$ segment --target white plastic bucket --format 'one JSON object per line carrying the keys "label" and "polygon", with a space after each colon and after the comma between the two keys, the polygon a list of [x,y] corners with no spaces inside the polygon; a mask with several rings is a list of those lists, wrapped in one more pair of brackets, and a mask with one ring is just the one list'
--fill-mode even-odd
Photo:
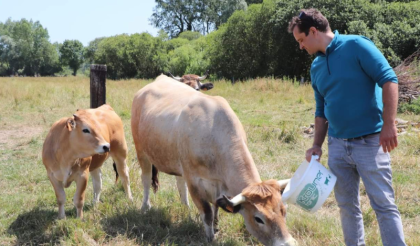
{"label": "white plastic bucket", "polygon": [[333,189],[337,179],[335,175],[316,160],[320,157],[314,155],[309,163],[305,160],[299,167],[287,185],[282,195],[282,200],[286,202],[294,204],[303,209],[312,213],[316,212],[323,204]]}

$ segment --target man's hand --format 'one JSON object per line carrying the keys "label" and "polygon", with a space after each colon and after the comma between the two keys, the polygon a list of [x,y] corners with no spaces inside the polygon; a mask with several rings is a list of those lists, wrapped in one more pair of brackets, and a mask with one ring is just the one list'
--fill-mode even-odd
{"label": "man's hand", "polygon": [[320,146],[314,145],[314,146],[306,151],[306,159],[309,163],[312,157],[312,155],[318,155],[319,157],[318,162],[321,158],[322,154],[322,148]]}
{"label": "man's hand", "polygon": [[397,133],[397,129],[395,123],[393,124],[384,124],[382,128],[382,130],[380,134],[380,138],[379,142],[382,147],[384,152],[390,152],[395,148],[398,146]]}

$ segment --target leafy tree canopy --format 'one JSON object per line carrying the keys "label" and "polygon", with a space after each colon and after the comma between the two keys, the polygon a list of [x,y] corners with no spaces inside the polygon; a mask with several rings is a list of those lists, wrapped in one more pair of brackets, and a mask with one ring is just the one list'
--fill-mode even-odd
{"label": "leafy tree canopy", "polygon": [[204,0],[200,1],[188,0],[155,0],[157,4],[154,9],[150,21],[153,26],[163,29],[166,32],[172,37],[176,37],[181,33],[185,31],[197,31],[204,34],[219,28],[218,27],[223,23],[225,23],[230,16],[235,10],[242,9],[246,9],[247,5],[244,0]]}
{"label": "leafy tree canopy", "polygon": [[7,75],[22,74],[29,75],[40,74],[44,75],[51,74],[60,70],[58,59],[58,55],[49,40],[48,32],[38,21],[34,22],[23,19],[19,21],[13,21],[9,18],[5,23],[1,23],[0,28],[0,75]]}
{"label": "leafy tree canopy", "polygon": [[60,59],[63,65],[68,65],[73,71],[73,75],[76,76],[77,71],[82,63],[83,63],[83,49],[84,51],[83,45],[80,41],[76,40],[65,40],[63,44],[60,48],[60,52],[61,54]]}

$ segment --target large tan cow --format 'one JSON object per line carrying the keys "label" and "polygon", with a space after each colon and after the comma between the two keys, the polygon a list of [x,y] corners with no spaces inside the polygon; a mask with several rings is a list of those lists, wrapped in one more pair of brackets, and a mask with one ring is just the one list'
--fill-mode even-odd
{"label": "large tan cow", "polygon": [[[136,93],[132,106],[131,128],[138,158],[142,171],[142,183],[144,187],[144,194],[142,207],[143,211],[150,208],[149,197],[150,185],[157,191],[158,185],[157,172],[161,171],[176,176],[177,186],[181,197],[181,201],[188,206],[188,190],[203,219],[207,240],[211,242],[214,238],[214,225],[218,219],[218,206],[229,212],[239,212],[243,217],[248,231],[266,245],[295,245],[296,241],[291,236],[286,227],[285,218],[286,210],[281,199],[281,194],[288,181],[282,182],[271,180],[262,182],[251,155],[247,147],[246,135],[239,120],[225,99],[215,96],[209,96],[196,91],[181,83],[174,83],[171,78],[161,74],[154,82],[147,85]],[[234,197],[231,201],[226,197]]]}
{"label": "large tan cow", "polygon": [[132,200],[131,190],[129,185],[128,168],[126,164],[127,148],[122,121],[119,117],[109,105],[103,105],[96,109],[78,110],[71,118],[63,118],[54,123],[47,136],[44,143],[42,157],[49,178],[54,188],[59,208],[59,219],[65,218],[64,206],[66,199],[65,189],[75,180],[77,187],[73,200],[74,204],[77,210],[77,217],[83,218],[83,210],[85,191],[87,185],[89,173],[92,175],[92,180],[94,192],[94,203],[99,201],[102,186],[101,171],[101,167],[104,161],[108,158],[108,154],[112,157],[115,163],[126,193],[129,199]]}
{"label": "large tan cow", "polygon": [[202,83],[200,82],[207,78],[208,74],[208,70],[205,75],[200,77],[200,76],[192,74],[188,74],[181,76],[183,77],[174,76],[169,72],[172,78],[178,81],[188,85],[196,90],[202,90],[206,91],[211,89],[215,86],[211,83]]}

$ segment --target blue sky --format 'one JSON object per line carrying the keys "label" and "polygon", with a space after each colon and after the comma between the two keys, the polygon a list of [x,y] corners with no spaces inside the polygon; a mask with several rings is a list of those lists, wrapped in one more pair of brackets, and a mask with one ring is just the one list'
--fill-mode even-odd
{"label": "blue sky", "polygon": [[125,33],[129,34],[147,32],[156,37],[158,30],[149,24],[149,20],[155,5],[155,0],[120,0],[116,1],[104,0],[100,1],[94,0],[0,0],[0,22],[4,22],[10,17],[15,21],[24,18],[28,20],[39,21],[43,27],[47,29],[52,43],[57,42],[61,43],[68,39],[76,39],[82,42],[86,46],[91,41],[99,37],[107,37]]}

